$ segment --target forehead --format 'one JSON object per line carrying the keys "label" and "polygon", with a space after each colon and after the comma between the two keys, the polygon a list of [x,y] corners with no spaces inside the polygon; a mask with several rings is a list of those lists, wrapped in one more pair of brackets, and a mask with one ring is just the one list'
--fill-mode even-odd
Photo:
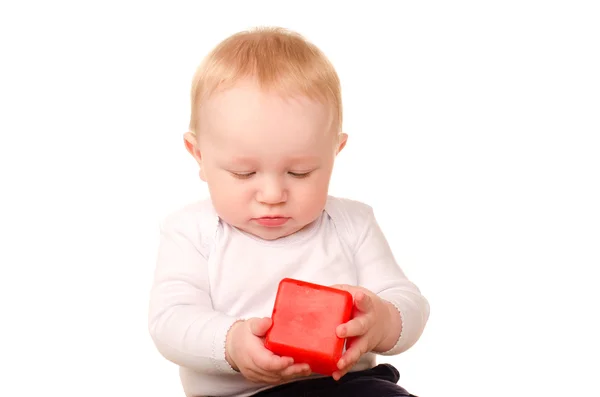
{"label": "forehead", "polygon": [[231,147],[247,152],[274,151],[291,155],[306,155],[305,152],[318,150],[320,146],[332,143],[333,134],[331,130],[332,122],[332,112],[328,106],[303,96],[283,96],[275,92],[262,90],[257,85],[250,82],[244,82],[224,91],[216,93],[206,100],[199,114],[200,134],[215,142],[226,143]]}

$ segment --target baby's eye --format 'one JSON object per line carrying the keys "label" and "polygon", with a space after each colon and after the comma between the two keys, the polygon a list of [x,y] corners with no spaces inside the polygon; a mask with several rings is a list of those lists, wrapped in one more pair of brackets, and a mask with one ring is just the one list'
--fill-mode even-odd
{"label": "baby's eye", "polygon": [[311,173],[310,171],[308,172],[290,172],[292,171],[288,172],[291,176],[298,178],[304,178],[308,177]]}
{"label": "baby's eye", "polygon": [[235,178],[242,179],[247,179],[249,178],[255,174],[255,172],[236,172],[230,171],[230,172]]}

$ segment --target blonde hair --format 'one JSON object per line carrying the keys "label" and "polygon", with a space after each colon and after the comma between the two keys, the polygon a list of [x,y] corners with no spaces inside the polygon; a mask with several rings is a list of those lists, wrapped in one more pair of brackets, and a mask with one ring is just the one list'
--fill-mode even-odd
{"label": "blonde hair", "polygon": [[274,90],[283,95],[301,94],[330,106],[334,116],[332,128],[340,134],[342,125],[342,109],[341,90],[339,78],[333,66],[321,50],[298,33],[278,27],[263,27],[237,33],[227,38],[220,43],[207,55],[194,74],[191,93],[191,113],[189,129],[192,134],[197,135],[199,112],[202,102],[218,89],[229,88],[241,79],[250,78],[256,80],[261,89]]}

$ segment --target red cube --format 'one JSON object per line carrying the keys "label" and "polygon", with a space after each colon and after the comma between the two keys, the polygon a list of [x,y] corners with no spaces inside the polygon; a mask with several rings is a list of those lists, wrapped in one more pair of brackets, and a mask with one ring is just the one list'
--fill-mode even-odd
{"label": "red cube", "polygon": [[336,327],[350,320],[352,314],[353,300],[352,295],[348,292],[329,287],[293,279],[285,278],[280,282],[272,314],[272,325],[266,335],[265,344],[266,348],[280,356],[292,357],[295,363],[306,363],[310,365],[312,372],[330,376],[337,369],[337,363],[342,356],[345,340],[336,335]]}

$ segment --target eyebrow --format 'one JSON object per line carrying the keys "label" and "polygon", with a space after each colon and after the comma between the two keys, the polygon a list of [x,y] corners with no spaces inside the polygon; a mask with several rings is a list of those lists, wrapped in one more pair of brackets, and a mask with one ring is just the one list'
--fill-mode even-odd
{"label": "eyebrow", "polygon": [[230,159],[232,162],[241,163],[250,163],[255,161],[254,159],[247,157],[233,156],[235,157],[231,157]]}
{"label": "eyebrow", "polygon": [[[240,156],[235,156],[230,158],[230,162],[241,164],[251,164],[256,162],[256,159],[248,157]],[[317,156],[294,156],[289,159],[292,162],[306,162],[319,161],[321,157]]]}
{"label": "eyebrow", "polygon": [[290,161],[294,163],[299,163],[310,162],[308,163],[316,162],[320,162],[321,158],[318,156],[314,156],[308,155],[310,156],[294,156],[290,157]]}

